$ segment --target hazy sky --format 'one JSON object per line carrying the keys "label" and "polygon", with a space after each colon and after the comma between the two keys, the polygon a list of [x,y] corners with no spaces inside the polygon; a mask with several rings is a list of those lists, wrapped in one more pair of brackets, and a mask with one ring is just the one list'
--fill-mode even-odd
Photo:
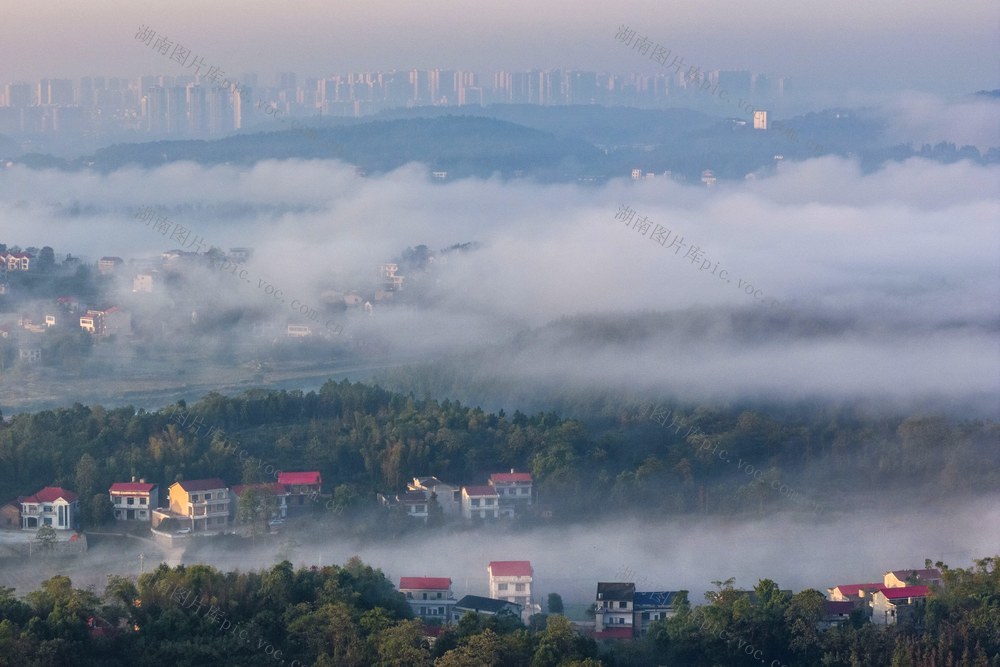
{"label": "hazy sky", "polygon": [[13,80],[97,75],[181,74],[184,68],[133,39],[141,23],[180,43],[232,76],[255,71],[267,82],[277,71],[294,71],[303,76],[320,76],[336,72],[417,68],[518,69],[559,67],[614,71],[655,71],[658,66],[613,39],[617,26],[627,24],[683,57],[686,64],[708,69],[746,69],[789,77],[802,86],[820,86],[835,94],[909,88],[951,95],[1000,87],[1000,3],[983,0],[949,3],[932,0],[844,0],[836,3],[794,2],[790,0],[675,0],[669,3],[640,0],[612,3],[589,0],[512,0],[502,3],[474,3],[445,0],[410,2],[378,0],[362,4],[304,0],[288,4],[179,0],[167,3],[102,0],[82,6],[69,2],[35,3],[0,1],[1,83]]}

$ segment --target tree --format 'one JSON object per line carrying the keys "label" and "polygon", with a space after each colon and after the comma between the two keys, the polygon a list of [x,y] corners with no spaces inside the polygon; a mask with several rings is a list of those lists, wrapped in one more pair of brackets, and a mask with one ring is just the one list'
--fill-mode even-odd
{"label": "tree", "polygon": [[431,666],[430,652],[424,642],[422,623],[419,619],[413,619],[396,624],[384,629],[377,634],[374,641],[379,660],[377,664],[381,667],[427,667]]}
{"label": "tree", "polygon": [[55,266],[55,257],[53,248],[45,245],[40,251],[37,260],[37,267],[40,272],[48,272]]}
{"label": "tree", "polygon": [[84,504],[84,521],[87,526],[100,526],[111,522],[114,518],[114,507],[108,495],[103,493],[97,493],[92,496],[89,501]]}
{"label": "tree", "polygon": [[34,539],[39,543],[42,552],[52,552],[58,539],[54,527],[47,525],[43,525],[38,530]]}
{"label": "tree", "polygon": [[[453,649],[447,652],[435,662],[435,667],[499,667],[503,662],[502,645],[501,638],[489,628],[480,633],[474,634],[462,640],[458,648]],[[466,616],[473,616],[473,613]]]}
{"label": "tree", "polygon": [[78,462],[75,469],[75,478],[76,490],[81,496],[86,497],[93,493],[97,483],[98,473],[98,468],[96,460],[88,453],[84,453]]}
{"label": "tree", "polygon": [[564,614],[564,605],[561,596],[557,593],[549,593],[547,600],[547,609],[550,614]]}

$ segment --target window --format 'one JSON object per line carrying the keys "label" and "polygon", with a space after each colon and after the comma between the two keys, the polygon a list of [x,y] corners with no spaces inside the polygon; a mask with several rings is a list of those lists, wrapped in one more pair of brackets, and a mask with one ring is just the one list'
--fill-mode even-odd
{"label": "window", "polygon": [[500,583],[499,585],[498,583],[498,590],[500,591],[504,591],[508,590],[508,584],[504,583]]}
{"label": "window", "polygon": [[134,505],[135,499],[134,497],[127,497],[126,504],[132,506],[130,505]]}
{"label": "window", "polygon": [[146,505],[148,504],[148,500],[146,497],[143,497],[139,498],[139,504],[142,505]]}
{"label": "window", "polygon": [[619,604],[619,608],[622,609],[626,609],[628,603],[625,601],[620,601]]}
{"label": "window", "polygon": [[436,595],[436,599],[442,599],[443,594],[439,591]]}
{"label": "window", "polygon": [[480,502],[478,498],[476,499],[471,499],[471,503],[470,503],[472,507],[478,507],[480,506]]}
{"label": "window", "polygon": [[425,591],[422,595],[422,599],[425,600],[427,600],[427,594]]}
{"label": "window", "polygon": [[208,501],[212,499],[212,494],[209,492],[208,492],[204,494],[204,498],[207,502]]}
{"label": "window", "polygon": [[522,583],[520,583],[515,585],[515,591],[518,592],[524,592],[526,589],[526,585]]}
{"label": "window", "polygon": [[444,616],[445,612],[445,607],[441,606],[442,607],[438,607],[438,615]]}
{"label": "window", "polygon": [[199,497],[198,494],[191,494],[190,498],[191,500],[191,502],[197,502],[199,501]]}

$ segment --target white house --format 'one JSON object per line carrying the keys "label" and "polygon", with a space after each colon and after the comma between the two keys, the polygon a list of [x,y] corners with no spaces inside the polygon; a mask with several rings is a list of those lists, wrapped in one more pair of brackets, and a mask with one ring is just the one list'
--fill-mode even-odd
{"label": "white house", "polygon": [[451,578],[431,577],[400,577],[399,591],[405,596],[415,615],[426,621],[431,620],[438,620],[445,624],[451,619],[453,610],[456,600],[451,589],[452,582]]}
{"label": "white house", "polygon": [[595,624],[595,636],[599,638],[634,638],[634,612],[635,584],[630,582],[599,582],[597,588]]}
{"label": "white house", "polygon": [[408,489],[412,491],[422,491],[426,493],[429,500],[431,493],[435,495],[437,501],[445,515],[454,516],[461,514],[462,501],[461,494],[461,487],[456,485],[443,482],[435,477],[415,477],[412,482],[408,484]]}
{"label": "white house", "polygon": [[533,479],[530,473],[520,472],[511,469],[509,473],[494,473],[490,476],[489,483],[496,491],[500,502],[500,512],[502,516],[512,517],[522,509],[532,504]]}
{"label": "white house", "polygon": [[530,561],[491,561],[488,566],[490,598],[504,600],[520,605],[526,617],[541,611],[540,606],[534,603],[532,587],[533,581],[533,571]]}
{"label": "white house", "polygon": [[892,625],[908,619],[913,613],[917,606],[922,605],[931,590],[926,586],[906,586],[908,587],[884,588],[872,595],[872,622],[879,625]]}
{"label": "white house", "polygon": [[636,591],[633,598],[634,616],[633,623],[635,636],[645,636],[651,624],[657,621],[672,617],[675,613],[674,604],[677,592],[670,591],[642,592]]}
{"label": "white house", "polygon": [[150,521],[152,516],[152,510],[159,506],[159,490],[156,484],[147,483],[141,478],[137,483],[134,477],[132,482],[116,482],[109,489],[110,500],[113,506],[115,519],[127,521]]}
{"label": "white house", "polygon": [[76,493],[57,487],[45,487],[34,495],[18,498],[21,508],[22,529],[34,530],[44,525],[50,526],[58,530],[75,530],[79,528],[79,499]]}
{"label": "white house", "polygon": [[461,502],[462,516],[467,519],[499,519],[499,497],[495,489],[490,486],[463,486],[462,491]]}

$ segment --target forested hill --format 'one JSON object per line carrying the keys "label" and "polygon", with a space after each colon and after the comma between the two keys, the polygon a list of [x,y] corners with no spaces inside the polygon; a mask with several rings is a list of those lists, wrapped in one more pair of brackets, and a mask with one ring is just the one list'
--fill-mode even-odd
{"label": "forested hill", "polygon": [[20,601],[0,584],[0,663],[3,667],[194,665],[242,666],[265,665],[360,667],[366,665],[421,667],[590,667],[667,664],[682,667],[753,664],[786,665],[910,665],[918,667],[995,665],[1000,644],[996,618],[1000,610],[1000,557],[979,559],[970,570],[941,566],[945,585],[924,605],[918,605],[910,622],[881,626],[865,622],[863,610],[854,611],[849,622],[823,632],[818,629],[824,616],[823,595],[814,589],[792,594],[771,580],[760,580],[751,594],[722,581],[706,605],[695,607],[682,590],[675,599],[676,616],[652,622],[647,635],[634,641],[598,642],[575,632],[567,617],[557,613],[533,615],[527,628],[511,613],[486,617],[469,612],[456,624],[441,629],[433,646],[426,641],[424,627],[384,574],[355,558],[344,565],[294,570],[287,560],[261,572],[220,572],[204,564],[170,569],[164,564],[135,580],[112,574],[102,594],[74,588],[69,577],[55,576]]}
{"label": "forested hill", "polygon": [[641,414],[638,407],[608,401],[591,426],[553,414],[492,414],[451,401],[420,400],[375,386],[328,382],[317,392],[251,390],[235,398],[212,393],[186,409],[197,428],[184,427],[167,409],[152,413],[127,407],[111,409],[81,406],[14,416],[0,427],[0,503],[49,485],[60,485],[78,492],[85,501],[106,496],[109,484],[135,476],[166,485],[176,480],[218,476],[235,485],[260,471],[247,471],[237,454],[242,447],[266,466],[282,470],[319,469],[326,489],[360,501],[379,491],[399,491],[414,476],[433,475],[456,484],[483,484],[492,472],[516,468],[534,473],[538,498],[560,518],[588,518],[602,512],[670,513],[758,513],[777,509],[816,510],[815,499],[841,508],[862,489],[896,490],[920,498],[986,492],[1000,488],[1000,470],[983,462],[994,460],[999,426],[993,422],[955,422],[942,417],[903,415],[875,420],[818,410],[808,418],[782,422],[761,412],[660,406],[673,411],[664,426]]}

